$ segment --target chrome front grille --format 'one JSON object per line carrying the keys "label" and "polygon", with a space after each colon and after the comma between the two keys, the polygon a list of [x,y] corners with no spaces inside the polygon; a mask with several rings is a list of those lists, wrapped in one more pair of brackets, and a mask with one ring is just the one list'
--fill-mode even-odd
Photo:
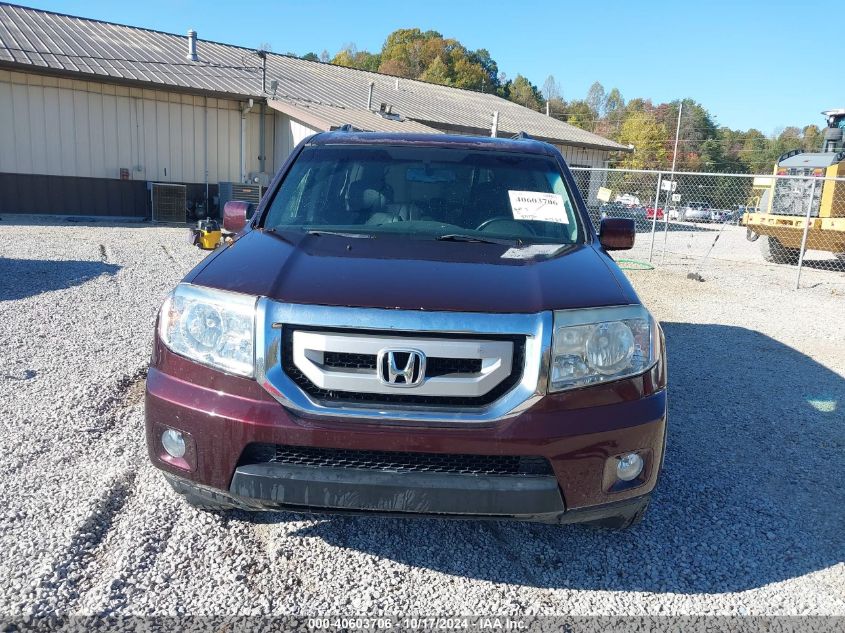
{"label": "chrome front grille", "polygon": [[352,420],[382,420],[388,423],[416,423],[463,426],[476,423],[487,423],[517,415],[537,402],[545,394],[553,318],[550,312],[531,314],[496,314],[416,311],[286,304],[263,298],[258,301],[256,328],[256,380],[282,405],[302,415],[334,416]]}
{"label": "chrome front grille", "polygon": [[[283,344],[282,365],[287,376],[306,393],[321,402],[378,405],[411,405],[435,407],[482,407],[496,400],[519,382],[524,364],[525,336],[498,337],[481,340],[471,335],[454,335],[382,332],[369,330],[337,331],[314,330],[285,326],[282,333]],[[379,378],[378,351],[389,348],[404,349],[418,349],[425,353],[426,361],[422,385],[408,389],[386,384]],[[363,348],[375,353],[337,351]],[[461,357],[457,354],[472,355],[477,357]]]}

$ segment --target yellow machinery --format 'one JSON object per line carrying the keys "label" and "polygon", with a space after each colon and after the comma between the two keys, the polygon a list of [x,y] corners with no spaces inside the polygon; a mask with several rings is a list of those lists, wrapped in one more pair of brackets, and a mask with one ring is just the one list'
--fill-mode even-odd
{"label": "yellow machinery", "polygon": [[[806,248],[845,254],[845,181],[820,180],[824,178],[845,178],[845,147],[842,142],[845,131],[845,109],[824,111],[828,124],[821,153],[810,153],[794,150],[781,156],[774,168],[774,176],[801,176],[805,178],[755,178],[754,193],[760,196],[759,208],[744,214],[742,222],[748,229],[747,238],[753,241],[762,236],[761,250],[766,260],[778,263],[796,263],[799,257],[805,229],[807,233]],[[806,215],[810,204],[809,221]]]}
{"label": "yellow machinery", "polygon": [[197,222],[196,228],[190,228],[190,241],[198,247],[205,250],[212,250],[216,248],[222,237],[222,232],[219,224],[216,220],[209,218]]}

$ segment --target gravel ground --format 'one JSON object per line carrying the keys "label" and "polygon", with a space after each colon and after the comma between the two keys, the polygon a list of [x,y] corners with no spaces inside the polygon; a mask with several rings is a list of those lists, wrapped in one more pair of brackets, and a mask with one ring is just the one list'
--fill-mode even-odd
{"label": "gravel ground", "polygon": [[164,295],[203,255],[184,242],[184,229],[58,222],[4,217],[0,225],[0,450],[5,457],[0,464],[0,616],[99,614],[177,615],[414,613],[421,614],[845,614],[845,495],[840,479],[845,466],[845,337],[841,273],[794,293],[794,270],[713,260],[707,265],[704,284],[686,279],[687,265],[671,260],[666,269],[629,273],[644,300],[665,326],[670,356],[670,435],[664,475],[644,523],[626,532],[515,523],[330,517],[283,514],[217,516],[194,511],[173,494],[148,462],[143,441],[143,383],[155,313]]}

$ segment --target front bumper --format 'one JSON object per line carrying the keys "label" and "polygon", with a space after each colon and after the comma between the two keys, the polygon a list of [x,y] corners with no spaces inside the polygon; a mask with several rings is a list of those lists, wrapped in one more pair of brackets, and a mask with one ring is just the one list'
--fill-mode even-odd
{"label": "front bumper", "polygon": [[[284,408],[255,381],[225,375],[177,356],[157,343],[147,380],[146,407],[147,445],[152,462],[178,481],[247,509],[275,509],[504,518],[559,522],[590,520],[636,511],[655,487],[663,456],[666,427],[666,392],[662,363],[643,376],[575,391],[547,395],[531,408],[515,417],[471,428],[394,425],[385,420],[303,417]],[[439,473],[387,473],[352,469],[243,463],[244,450],[254,443],[358,450],[458,454],[538,456],[549,460],[553,475],[510,476]],[[615,455],[638,450],[647,462],[640,479],[620,487],[609,469]],[[168,458],[159,440],[166,427],[182,431],[188,444],[184,459]]]}

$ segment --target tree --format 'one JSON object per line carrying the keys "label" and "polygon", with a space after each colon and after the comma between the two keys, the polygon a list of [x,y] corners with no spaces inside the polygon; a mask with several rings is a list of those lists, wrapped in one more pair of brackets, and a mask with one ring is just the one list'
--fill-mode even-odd
{"label": "tree", "polygon": [[771,173],[773,165],[769,155],[769,141],[761,131],[752,128],[746,132],[740,155],[749,172],[756,174]]}
{"label": "tree", "polygon": [[805,152],[817,152],[821,151],[823,143],[823,134],[817,125],[806,125],[802,131],[802,146]]}
{"label": "tree", "polygon": [[518,74],[509,87],[509,99],[514,102],[537,111],[541,110],[544,100],[537,87],[520,74]]}
{"label": "tree", "polygon": [[566,104],[566,116],[565,121],[570,124],[585,130],[593,131],[596,117],[591,107],[583,100],[574,100]]}
{"label": "tree", "polygon": [[659,122],[653,114],[642,111],[638,111],[627,117],[622,125],[619,136],[619,142],[628,145],[634,145],[634,152],[625,155],[621,162],[620,166],[634,169],[653,169],[665,167],[667,155],[666,146],[668,135],[665,125]]}
{"label": "tree", "polygon": [[309,52],[304,55],[300,58],[302,59],[310,61],[320,61],[320,57],[315,53],[313,52]]}
{"label": "tree", "polygon": [[491,87],[489,83],[489,76],[481,65],[472,62],[470,58],[462,56],[455,61],[453,67],[454,73],[454,77],[452,85],[459,88],[482,91],[486,91]]}
{"label": "tree", "polygon": [[549,111],[549,115],[554,118],[559,120],[566,121],[567,105],[563,99],[558,97],[554,97],[547,100],[547,103]]}
{"label": "tree", "polygon": [[604,103],[604,109],[605,117],[595,129],[595,131],[601,134],[615,139],[619,132],[621,127],[622,120],[625,114],[625,101],[618,89],[614,87],[608,94]]}
{"label": "tree", "polygon": [[376,71],[378,69],[380,62],[379,56],[366,51],[358,51],[354,43],[346,44],[331,60],[331,63],[338,65],[372,71]]}
{"label": "tree", "polygon": [[549,75],[543,84],[542,93],[546,101],[550,101],[555,100],[562,101],[562,92],[559,84],[553,75]]}
{"label": "tree", "polygon": [[433,61],[425,70],[420,77],[421,80],[439,84],[448,85],[452,85],[452,80],[450,76],[450,70],[445,62],[440,57],[436,57]]}
{"label": "tree", "polygon": [[494,91],[500,86],[499,77],[500,75],[497,63],[492,58],[489,52],[485,49],[479,49],[469,54],[470,61],[479,66],[485,75],[482,87],[482,91],[487,92]]}
{"label": "tree", "polygon": [[590,86],[587,94],[586,101],[596,117],[600,117],[603,113],[606,97],[605,90],[601,83],[597,81]]}
{"label": "tree", "polygon": [[621,113],[625,106],[625,101],[618,89],[614,87],[607,95],[604,104],[604,114],[609,117],[617,113]]}
{"label": "tree", "polygon": [[342,57],[340,61],[344,64],[392,75],[474,90],[495,92],[500,88],[498,66],[486,49],[470,51],[457,40],[444,37],[437,31],[423,31],[415,29],[399,29],[389,34],[384,43],[380,54],[359,53]]}
{"label": "tree", "polygon": [[329,62],[330,58],[330,56],[329,52],[325,49],[324,48],[320,55],[320,61],[325,63]]}

